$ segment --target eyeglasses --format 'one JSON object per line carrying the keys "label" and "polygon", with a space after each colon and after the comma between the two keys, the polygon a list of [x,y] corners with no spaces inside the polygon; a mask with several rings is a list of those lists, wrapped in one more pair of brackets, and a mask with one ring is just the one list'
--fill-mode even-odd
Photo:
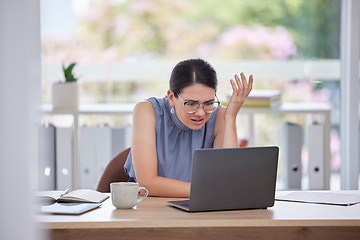
{"label": "eyeglasses", "polygon": [[194,101],[185,101],[178,95],[180,99],[184,104],[185,111],[188,113],[193,113],[197,112],[200,107],[202,107],[206,113],[211,113],[213,112],[219,107],[220,103],[220,102],[215,94],[217,101],[213,101],[213,100],[205,102],[201,106],[198,102]]}

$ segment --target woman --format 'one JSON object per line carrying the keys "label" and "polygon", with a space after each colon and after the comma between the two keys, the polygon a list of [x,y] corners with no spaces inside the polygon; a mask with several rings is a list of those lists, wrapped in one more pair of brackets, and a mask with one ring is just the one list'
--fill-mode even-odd
{"label": "woman", "polygon": [[153,196],[176,197],[189,197],[192,165],[192,158],[194,150],[202,148],[233,148],[238,147],[238,141],[236,129],[236,117],[242,105],[252,89],[253,81],[252,74],[248,81],[243,73],[237,75],[230,81],[233,91],[231,98],[227,107],[221,107],[216,95],[217,85],[216,71],[209,63],[201,59],[190,59],[178,63],[173,70],[170,79],[170,88],[164,98],[150,98],[146,101],[138,103],[134,108],[133,117],[133,129],[131,150],[124,167],[126,172],[130,177],[130,181],[135,181],[149,190],[149,195]]}

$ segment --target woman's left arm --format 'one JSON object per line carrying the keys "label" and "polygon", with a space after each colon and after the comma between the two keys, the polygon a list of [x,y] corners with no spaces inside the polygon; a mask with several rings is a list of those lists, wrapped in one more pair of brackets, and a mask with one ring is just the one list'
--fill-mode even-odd
{"label": "woman's left arm", "polygon": [[219,109],[219,111],[215,127],[215,135],[214,148],[234,148],[239,147],[237,134],[236,123],[236,118],[241,107],[252,89],[253,83],[253,77],[254,76],[250,75],[248,82],[243,72],[242,74],[241,72],[240,77],[237,75],[234,76],[235,82],[232,78],[230,81],[233,91],[231,98],[227,107]]}

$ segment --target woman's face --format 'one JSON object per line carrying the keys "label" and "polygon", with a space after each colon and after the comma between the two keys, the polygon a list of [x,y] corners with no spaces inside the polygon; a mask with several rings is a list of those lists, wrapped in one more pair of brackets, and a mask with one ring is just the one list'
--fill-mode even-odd
{"label": "woman's face", "polygon": [[[201,129],[208,120],[211,114],[212,113],[206,113],[202,107],[204,103],[215,100],[215,89],[201,84],[194,84],[183,89],[179,95],[181,97],[176,98],[171,90],[168,90],[168,97],[171,107],[175,108],[175,113],[177,117],[183,124],[192,129],[197,130]],[[185,109],[184,102],[194,102],[199,103],[201,107],[194,113],[188,113]]]}

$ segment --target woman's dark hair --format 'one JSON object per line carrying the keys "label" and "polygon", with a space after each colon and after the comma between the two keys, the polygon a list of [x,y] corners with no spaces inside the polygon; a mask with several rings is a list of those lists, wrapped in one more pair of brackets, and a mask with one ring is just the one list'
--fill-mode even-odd
{"label": "woman's dark hair", "polygon": [[176,98],[181,92],[184,88],[196,84],[201,84],[213,88],[216,92],[217,88],[217,75],[215,69],[206,61],[202,59],[190,59],[179,62],[175,67],[172,72],[169,83],[170,88],[174,93]]}

